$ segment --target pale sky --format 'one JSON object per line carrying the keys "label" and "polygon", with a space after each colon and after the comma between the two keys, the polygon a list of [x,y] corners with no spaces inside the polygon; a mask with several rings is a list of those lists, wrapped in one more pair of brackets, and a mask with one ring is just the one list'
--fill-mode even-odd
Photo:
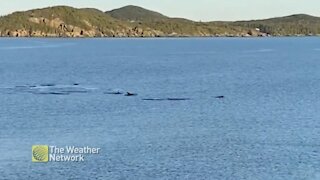
{"label": "pale sky", "polygon": [[320,16],[320,0],[0,0],[0,15],[5,15],[16,11],[27,10],[35,8],[40,8],[58,5],[66,5],[80,8],[83,7],[87,7],[96,8],[105,11],[121,7],[127,5],[135,5],[159,12],[170,17],[182,17],[198,21],[199,20],[205,21],[222,20],[245,20],[266,18],[284,16],[294,14],[308,14],[316,16]]}

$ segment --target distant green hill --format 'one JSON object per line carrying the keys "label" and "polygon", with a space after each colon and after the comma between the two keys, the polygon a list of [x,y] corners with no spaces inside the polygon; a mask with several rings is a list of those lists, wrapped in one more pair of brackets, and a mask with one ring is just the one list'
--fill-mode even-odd
{"label": "distant green hill", "polygon": [[235,29],[234,27],[230,28],[226,28],[224,23],[217,23],[213,26],[208,23],[195,22],[187,19],[179,18],[171,18],[157,12],[149,10],[136,6],[129,5],[124,7],[106,12],[109,15],[114,18],[119,20],[128,21],[133,25],[143,29],[154,29],[161,32],[166,36],[214,36],[219,35],[223,36],[227,34],[231,35],[232,34],[239,34],[241,33],[246,34],[247,30],[243,30],[239,27]]}
{"label": "distant green hill", "polygon": [[106,14],[108,14],[112,17],[116,18],[117,19],[128,21],[152,21],[165,20],[169,18],[157,12],[152,11],[136,6],[130,5],[118,9],[110,10],[112,11],[107,11]]}
{"label": "distant green hill", "polygon": [[298,15],[294,15],[283,17],[274,18],[263,20],[241,21],[231,23],[236,26],[240,26],[250,28],[258,28],[263,32],[274,35],[313,35],[320,34],[320,18],[304,14],[296,14]]}
{"label": "distant green hill", "polygon": [[270,35],[277,36],[310,35],[316,35],[320,34],[320,18],[302,14],[263,20],[228,22],[197,22],[181,18],[171,18],[156,12],[135,6],[127,6],[107,12],[103,12],[97,9],[85,8],[81,9],[65,6],[56,6],[41,9],[37,9],[21,12],[16,12],[6,16],[0,17],[0,36],[11,37],[172,37],[178,37],[201,36],[205,37],[212,36],[265,36]]}

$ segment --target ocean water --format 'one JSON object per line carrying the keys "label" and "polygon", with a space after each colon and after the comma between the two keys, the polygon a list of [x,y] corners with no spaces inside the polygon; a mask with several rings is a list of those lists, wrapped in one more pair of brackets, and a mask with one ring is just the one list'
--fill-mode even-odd
{"label": "ocean water", "polygon": [[[225,38],[143,39],[0,39],[0,179],[170,179],[220,179],[241,180],[320,179],[320,38],[310,38]],[[101,148],[101,153],[86,157],[86,162],[59,162],[37,163],[31,162],[31,146],[38,144],[62,146],[88,146]],[[138,94],[135,96],[125,96],[126,91]]]}

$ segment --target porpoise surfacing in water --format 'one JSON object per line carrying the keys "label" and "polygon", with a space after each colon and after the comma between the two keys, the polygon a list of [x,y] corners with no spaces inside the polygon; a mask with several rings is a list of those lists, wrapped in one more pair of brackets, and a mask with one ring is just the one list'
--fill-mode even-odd
{"label": "porpoise surfacing in water", "polygon": [[124,95],[127,96],[137,96],[137,94],[135,93],[128,92]]}
{"label": "porpoise surfacing in water", "polygon": [[223,96],[216,96],[215,98],[219,99],[223,99],[225,97]]}

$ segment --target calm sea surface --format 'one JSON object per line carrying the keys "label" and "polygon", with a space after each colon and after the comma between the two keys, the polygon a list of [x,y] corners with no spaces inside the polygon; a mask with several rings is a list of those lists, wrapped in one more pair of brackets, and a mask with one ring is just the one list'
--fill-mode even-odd
{"label": "calm sea surface", "polygon": [[[0,179],[131,179],[230,179],[235,180],[320,179],[320,38],[257,38],[239,39],[235,38],[193,39],[16,39],[2,38],[0,42]],[[88,146],[101,148],[100,154],[87,156],[85,162],[65,162],[31,163],[31,145],[42,144],[61,146]],[[123,96],[127,91],[139,94],[136,96]]]}

